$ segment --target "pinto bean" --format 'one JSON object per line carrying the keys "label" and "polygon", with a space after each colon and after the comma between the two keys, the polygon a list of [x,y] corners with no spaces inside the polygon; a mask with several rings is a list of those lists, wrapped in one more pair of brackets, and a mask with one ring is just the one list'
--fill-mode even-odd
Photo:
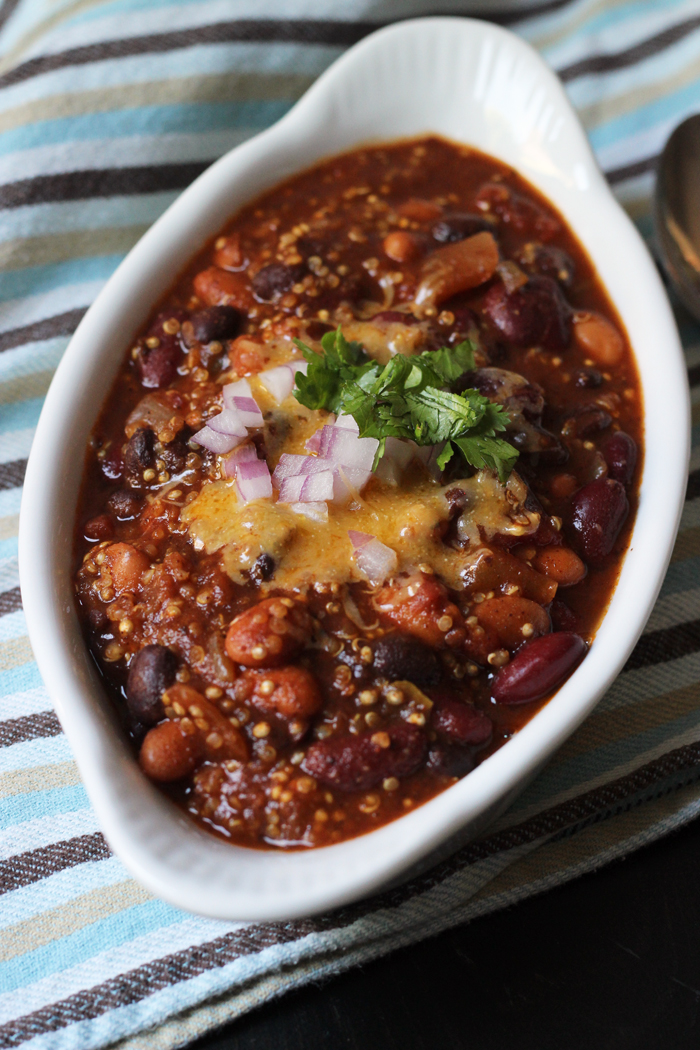
{"label": "pinto bean", "polygon": [[441,213],[441,208],[437,205],[430,201],[418,198],[411,198],[406,201],[398,205],[396,210],[398,215],[409,220],[417,222],[428,222],[437,218]]}
{"label": "pinto bean", "polygon": [[472,703],[445,696],[436,699],[431,723],[434,730],[449,743],[464,746],[482,747],[491,739],[493,727],[491,721],[485,713],[475,707]]}
{"label": "pinto bean", "polygon": [[235,339],[240,330],[242,319],[240,311],[231,306],[217,305],[192,314],[192,324],[195,337],[200,343],[207,344],[215,340]]}
{"label": "pinto bean", "polygon": [[409,262],[416,258],[420,252],[420,248],[416,240],[411,234],[404,231],[393,231],[386,236],[383,242],[383,251],[391,260],[401,263]]}
{"label": "pinto bean", "polygon": [[421,310],[436,305],[458,293],[481,285],[492,277],[499,260],[498,248],[492,233],[484,231],[466,239],[446,245],[431,253],[423,263],[421,280],[415,295],[415,304]]}
{"label": "pinto bean", "polygon": [[415,639],[401,634],[391,634],[379,639],[374,645],[374,654],[373,669],[376,675],[386,678],[391,681],[406,680],[420,686],[428,686],[437,684],[441,676],[441,668],[437,656],[432,648],[419,642]]}
{"label": "pinto bean", "polygon": [[166,711],[172,721],[178,722],[184,731],[197,739],[197,751],[206,761],[221,761],[234,760],[245,762],[248,758],[248,746],[242,733],[219,710],[215,705],[190,686],[177,683],[167,689],[162,698]]}
{"label": "pinto bean", "polygon": [[399,579],[382,587],[375,596],[375,604],[388,620],[407,634],[435,648],[445,648],[448,644],[447,635],[456,628],[462,630],[462,642],[464,638],[463,619],[458,608],[449,598],[446,588],[433,575],[420,574],[407,578]]}
{"label": "pinto bean", "polygon": [[468,597],[480,592],[487,593],[492,590],[501,593],[514,586],[518,587],[523,597],[530,599],[540,605],[546,605],[554,599],[557,588],[556,582],[543,575],[513,555],[501,549],[484,547],[477,550],[469,559],[460,573]]}
{"label": "pinto bean", "polygon": [[585,353],[589,355],[600,365],[606,367],[612,367],[618,363],[624,351],[624,343],[622,337],[616,327],[604,317],[598,314],[586,313],[574,318],[573,332],[575,344]]}
{"label": "pinto bean", "polygon": [[253,691],[250,697],[250,702],[262,711],[279,714],[286,719],[307,719],[317,712],[322,705],[323,701],[318,682],[311,672],[302,667],[291,665],[262,671],[247,670],[244,677],[252,684]]}
{"label": "pinto bean", "polygon": [[624,485],[629,484],[633,478],[637,460],[637,445],[633,438],[628,434],[622,431],[618,431],[609,438],[605,444],[602,451],[608,466],[608,476]]}
{"label": "pinto bean", "polygon": [[584,409],[576,415],[566,420],[562,428],[562,436],[567,437],[575,437],[581,439],[589,438],[611,426],[612,418],[609,413],[602,409],[593,407]]}
{"label": "pinto bean", "polygon": [[159,782],[170,782],[183,778],[192,772],[201,758],[200,743],[198,737],[186,734],[178,722],[164,721],[147,732],[140,749],[139,762],[144,773],[152,780]]}
{"label": "pinto bean", "polygon": [[534,640],[526,644],[512,660],[498,672],[492,683],[491,696],[497,704],[516,704],[530,702],[543,698],[559,687],[581,661],[587,650],[586,643],[578,634],[558,632]]}
{"label": "pinto bean", "polygon": [[583,561],[569,548],[561,546],[550,546],[539,549],[532,561],[533,567],[551,579],[555,580],[560,587],[568,587],[576,585],[586,576],[587,568]]}
{"label": "pinto bean", "polygon": [[201,300],[209,306],[224,305],[231,305],[245,313],[254,303],[250,283],[244,273],[232,272],[215,267],[210,267],[196,275],[193,282],[195,294]]}
{"label": "pinto bean", "polygon": [[546,611],[535,602],[518,596],[506,596],[488,599],[474,607],[474,612],[481,626],[497,635],[497,645],[493,648],[505,648],[512,652],[518,648],[528,639],[546,634],[551,630],[550,618]]}
{"label": "pinto bean", "polygon": [[551,479],[549,487],[551,495],[556,499],[565,499],[572,495],[580,485],[575,475],[565,473],[556,475]]}
{"label": "pinto bean", "polygon": [[291,599],[269,598],[258,603],[237,616],[230,625],[226,637],[226,651],[233,661],[247,667],[273,668],[286,664],[293,660],[310,639],[313,629],[313,620],[304,605]]}
{"label": "pinto bean", "polygon": [[571,336],[571,310],[556,281],[549,277],[535,277],[528,280],[526,284],[511,293],[507,292],[503,284],[495,284],[485,296],[484,309],[497,331],[510,342],[520,347],[538,345],[548,350],[559,351],[568,348]]}
{"label": "pinto bean", "polygon": [[174,682],[177,664],[176,656],[167,647],[156,644],[146,646],[135,654],[130,664],[126,688],[128,710],[134,721],[147,726],[153,725],[164,717],[164,708],[161,699],[163,692]]}
{"label": "pinto bean", "polygon": [[[223,239],[224,243],[217,247],[213,259],[214,265],[220,268],[234,270],[239,270],[247,263],[240,242],[240,235],[236,232],[231,235]],[[217,246],[221,242],[217,240]]]}
{"label": "pinto bean", "polygon": [[252,279],[252,287],[256,298],[265,302],[270,302],[291,290],[294,284],[302,280],[308,271],[303,264],[289,265],[278,262],[273,262],[263,267]]}
{"label": "pinto bean", "polygon": [[125,591],[136,592],[141,582],[141,578],[150,566],[148,557],[129,543],[117,542],[104,549],[105,559],[114,584],[115,591],[119,594]]}
{"label": "pinto bean", "polygon": [[370,789],[388,777],[406,777],[417,771],[424,762],[427,749],[426,735],[414,725],[404,722],[396,722],[380,732],[355,735],[339,735],[313,744],[308,748],[300,768],[326,786],[342,791],[357,791]]}
{"label": "pinto bean", "polygon": [[572,499],[572,526],[578,538],[584,558],[593,565],[599,564],[610,554],[629,512],[629,505],[625,489],[621,483],[610,478],[602,477],[584,486]]}

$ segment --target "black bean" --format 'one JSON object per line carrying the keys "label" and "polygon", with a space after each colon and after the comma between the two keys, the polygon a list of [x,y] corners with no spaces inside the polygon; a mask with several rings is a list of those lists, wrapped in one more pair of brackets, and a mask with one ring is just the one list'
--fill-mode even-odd
{"label": "black bean", "polygon": [[470,772],[474,768],[475,762],[473,749],[436,743],[430,747],[426,765],[428,770],[436,775],[456,777],[461,777]]}
{"label": "black bean", "polygon": [[124,454],[124,462],[127,469],[134,474],[140,474],[146,469],[152,467],[155,460],[155,434],[149,429],[143,428],[136,431],[128,441]]}
{"label": "black bean", "polygon": [[250,571],[250,577],[258,586],[262,583],[271,579],[275,571],[275,563],[273,558],[267,553],[262,553],[256,560]]}
{"label": "black bean", "polygon": [[133,720],[148,725],[153,725],[165,716],[161,694],[174,682],[177,664],[175,655],[167,647],[155,644],[146,646],[135,655],[130,665],[126,688],[128,709]]}
{"label": "black bean", "polygon": [[175,440],[169,443],[164,446],[160,456],[164,463],[166,470],[173,474],[178,473],[184,468],[188,453],[188,449],[182,438],[182,433]]}
{"label": "black bean", "polygon": [[575,265],[570,255],[562,249],[551,245],[531,244],[526,245],[517,257],[518,262],[529,273],[553,278],[566,288],[571,287],[575,274]]}
{"label": "black bean", "polygon": [[107,505],[110,511],[120,520],[130,520],[136,517],[141,511],[143,504],[143,494],[139,490],[131,489],[121,489],[112,493],[107,501]]}
{"label": "black bean", "polygon": [[422,644],[415,639],[399,634],[392,634],[379,639],[374,646],[373,670],[376,675],[391,680],[408,680],[419,686],[428,686],[437,684],[441,676],[441,667],[437,656],[431,648]]}
{"label": "black bean", "polygon": [[441,243],[451,243],[463,240],[483,230],[492,230],[493,226],[482,215],[469,213],[450,213],[445,215],[432,226],[432,235],[435,240]]}
{"label": "black bean", "polygon": [[603,377],[601,373],[595,369],[587,367],[575,372],[573,377],[576,386],[580,388],[597,388],[601,386],[603,382]]}
{"label": "black bean", "polygon": [[291,265],[275,262],[263,267],[253,278],[251,283],[255,296],[260,300],[268,302],[291,290],[292,286],[303,279],[307,271],[303,264]]}
{"label": "black bean", "polygon": [[220,341],[234,338],[239,334],[242,320],[240,312],[233,307],[226,305],[217,305],[194,313],[191,319],[195,337],[200,343],[207,344],[215,340]]}

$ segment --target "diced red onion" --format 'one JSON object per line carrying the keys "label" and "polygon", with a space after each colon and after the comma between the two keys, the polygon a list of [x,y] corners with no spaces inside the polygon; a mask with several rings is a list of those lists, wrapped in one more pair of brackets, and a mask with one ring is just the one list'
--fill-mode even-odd
{"label": "diced red onion", "polygon": [[[320,445],[322,432],[325,427],[320,427],[307,441],[305,444],[305,448],[311,452],[318,453]],[[333,425],[335,421],[335,416],[331,413],[329,416],[329,426]]]}
{"label": "diced red onion", "polygon": [[334,426],[352,431],[359,436],[359,427],[354,418],[354,417],[348,414],[341,413],[337,418]]}
{"label": "diced red onion", "polygon": [[333,469],[335,465],[329,460],[320,457],[285,453],[281,456],[273,475],[274,484],[280,484],[284,478],[320,472]]}
{"label": "diced red onion", "polygon": [[278,498],[279,502],[290,503],[300,502],[301,492],[307,475],[297,475],[283,478],[279,484],[279,489]]}
{"label": "diced red onion", "polygon": [[217,433],[241,437],[247,437],[247,430],[246,426],[242,421],[238,413],[235,409],[224,409],[223,411],[212,417],[208,420],[207,426]]}
{"label": "diced red onion", "polygon": [[242,379],[225,385],[222,389],[223,398],[225,407],[234,407],[233,400],[234,397],[241,397],[252,398],[252,393],[250,385],[247,379]]}
{"label": "diced red onion", "polygon": [[282,365],[262,372],[258,375],[260,381],[277,403],[281,403],[289,397],[294,386],[294,375],[291,369],[286,365]]}
{"label": "diced red onion", "polygon": [[327,470],[322,472],[306,475],[304,481],[299,498],[298,502],[318,502],[332,499],[334,494],[334,476],[332,470]]}
{"label": "diced red onion", "polygon": [[248,427],[257,428],[263,426],[264,421],[262,413],[257,403],[253,398],[241,397],[236,396],[232,399],[234,403],[234,409],[238,414],[242,422]]}
{"label": "diced red onion", "polygon": [[366,471],[358,468],[338,466],[334,474],[334,501],[342,505],[359,493],[369,480],[372,475],[371,471]]}
{"label": "diced red onion", "polygon": [[224,454],[229,452],[244,440],[245,436],[218,433],[212,429],[207,425],[195,434],[193,436],[192,440],[208,450],[217,454]]}
{"label": "diced red onion", "polygon": [[354,557],[359,570],[373,585],[379,585],[398,570],[398,559],[394,550],[382,543],[372,535],[349,530],[348,534],[354,548]]}
{"label": "diced red onion", "polygon": [[298,502],[290,504],[290,510],[296,513],[304,516],[315,522],[324,523],[328,523],[328,507],[326,502]]}
{"label": "diced red onion", "polygon": [[242,445],[235,449],[223,462],[224,472],[227,477],[235,477],[238,464],[243,462],[257,459],[257,455],[255,447],[251,442]]}
{"label": "diced red onion", "polygon": [[263,460],[254,460],[248,459],[238,464],[236,474],[236,484],[241,499],[245,502],[262,498],[270,498],[272,494],[272,482],[267,463]]}
{"label": "diced red onion", "polygon": [[320,449],[320,454],[344,466],[355,467],[371,471],[375,456],[379,443],[376,438],[359,438],[352,432],[341,427],[323,427]]}

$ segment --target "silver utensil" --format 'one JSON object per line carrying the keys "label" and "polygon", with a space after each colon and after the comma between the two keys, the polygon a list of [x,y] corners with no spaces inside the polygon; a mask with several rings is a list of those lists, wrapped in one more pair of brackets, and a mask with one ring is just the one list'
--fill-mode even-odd
{"label": "silver utensil", "polygon": [[686,119],[675,129],[665,145],[658,166],[653,211],[657,245],[662,264],[681,301],[696,319],[700,321],[700,113]]}

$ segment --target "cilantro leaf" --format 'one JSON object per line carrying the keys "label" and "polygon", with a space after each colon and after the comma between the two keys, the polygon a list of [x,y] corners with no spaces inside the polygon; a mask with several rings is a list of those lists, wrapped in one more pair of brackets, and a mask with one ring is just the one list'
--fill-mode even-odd
{"label": "cilantro leaf", "polygon": [[294,340],[309,365],[307,376],[297,372],[294,394],[301,403],[312,409],[324,408],[337,414],[342,412],[353,416],[358,425],[361,437],[373,437],[379,440],[374,467],[384,453],[385,439],[390,436],[416,442],[419,446],[445,444],[437,462],[442,470],[458,449],[469,464],[479,469],[488,468],[497,472],[502,482],[506,480],[518,456],[517,450],[506,441],[494,435],[505,430],[509,418],[502,407],[475,390],[468,389],[456,394],[444,388],[475,366],[473,345],[468,339],[453,348],[446,347],[412,356],[395,354],[385,366],[369,357],[359,343],[347,341],[339,328],[334,332],[325,333],[321,341],[324,354],[318,354],[299,340]]}

